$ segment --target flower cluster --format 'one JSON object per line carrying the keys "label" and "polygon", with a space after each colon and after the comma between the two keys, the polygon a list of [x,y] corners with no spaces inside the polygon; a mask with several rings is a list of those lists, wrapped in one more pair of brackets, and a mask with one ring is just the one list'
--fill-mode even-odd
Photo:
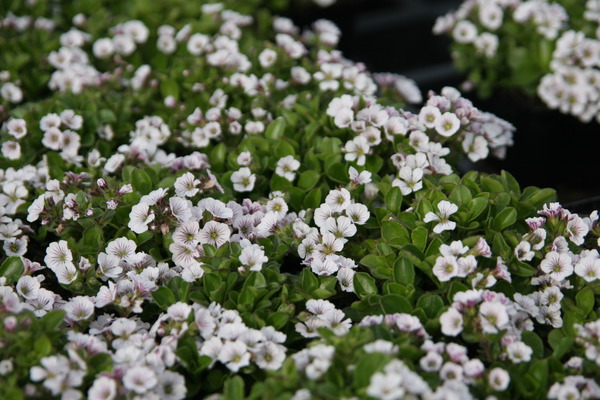
{"label": "flower cluster", "polygon": [[[489,95],[494,86],[515,86],[539,97],[549,108],[573,115],[586,123],[598,117],[598,53],[599,43],[597,35],[598,23],[598,2],[591,0],[577,7],[571,7],[568,1],[549,2],[545,0],[493,1],[468,0],[458,10],[439,18],[434,28],[436,34],[447,33],[451,35],[456,44],[455,51],[457,65],[471,72],[469,79],[485,94]],[[495,81],[489,80],[485,76],[493,77]]]}

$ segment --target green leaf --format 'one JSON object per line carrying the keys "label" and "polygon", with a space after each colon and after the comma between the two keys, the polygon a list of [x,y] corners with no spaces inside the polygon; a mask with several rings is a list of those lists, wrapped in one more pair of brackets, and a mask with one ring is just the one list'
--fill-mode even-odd
{"label": "green leaf", "polygon": [[294,148],[288,141],[284,140],[280,140],[278,144],[275,148],[275,149],[274,153],[277,159],[287,156],[294,156],[295,152]]}
{"label": "green leaf", "polygon": [[313,170],[309,170],[302,173],[299,178],[297,185],[299,189],[309,190],[313,188],[319,181],[321,174]]}
{"label": "green leaf", "polygon": [[532,348],[533,352],[533,356],[537,358],[544,358],[544,345],[542,340],[536,333],[529,331],[524,331],[522,334],[522,339],[525,344]]}
{"label": "green leaf", "polygon": [[372,294],[377,294],[377,289],[376,284],[374,278],[368,274],[363,272],[357,272],[354,277],[354,286],[355,292],[361,299],[366,297]]}
{"label": "green leaf", "polygon": [[272,326],[276,329],[279,330],[285,326],[285,325],[289,320],[289,316],[288,314],[284,312],[278,311],[279,312],[270,313],[267,318],[266,321],[268,325]]}
{"label": "green leaf", "polygon": [[512,207],[508,207],[503,210],[497,215],[494,218],[492,224],[492,228],[497,231],[500,232],[505,229],[511,226],[516,222],[517,218],[517,211]]}
{"label": "green leaf", "polygon": [[212,169],[221,172],[223,171],[227,155],[227,150],[226,144],[222,142],[215,146],[210,153],[209,160]]}
{"label": "green leaf", "polygon": [[175,303],[176,303],[176,299],[174,294],[168,287],[162,286],[153,292],[152,291],[152,296],[155,302],[161,309],[166,310],[170,306]]}
{"label": "green leaf", "polygon": [[103,231],[101,227],[97,225],[92,225],[85,230],[80,243],[80,250],[83,255],[91,255],[96,256],[101,250],[104,246],[104,242]]}
{"label": "green leaf", "polygon": [[466,206],[470,203],[472,199],[472,195],[470,190],[466,186],[462,185],[457,185],[452,191],[449,197],[450,201],[455,204],[462,208],[462,207]]}
{"label": "green leaf", "polygon": [[407,244],[409,241],[409,237],[408,230],[402,225],[396,222],[392,221],[388,221],[383,223],[381,227],[381,233],[384,240],[389,243],[399,245]]}
{"label": "green leaf", "polygon": [[404,258],[398,258],[394,264],[393,269],[393,273],[394,281],[398,283],[407,284],[414,284],[415,272],[414,267],[410,261]]}
{"label": "green leaf", "polygon": [[329,178],[335,182],[343,184],[347,184],[349,181],[349,177],[346,165],[338,162],[335,162],[328,166],[325,171],[328,178]]}
{"label": "green leaf", "polygon": [[265,137],[271,140],[276,141],[280,139],[284,134],[286,126],[286,122],[284,118],[278,116],[274,121],[270,123],[265,132]]}
{"label": "green leaf", "polygon": [[152,181],[149,175],[144,171],[140,169],[134,169],[131,175],[131,180],[133,188],[142,194],[148,194],[152,189]]}
{"label": "green leaf", "polygon": [[476,197],[471,200],[468,207],[467,208],[470,212],[470,219],[468,220],[473,220],[483,213],[483,211],[487,208],[488,204],[488,199],[481,197]]}
{"label": "green leaf", "polygon": [[372,375],[376,372],[380,371],[389,361],[389,357],[381,353],[370,353],[361,357],[354,371],[354,384],[357,389],[363,388],[369,385]]}
{"label": "green leaf", "polygon": [[43,325],[44,331],[49,332],[56,331],[63,322],[65,317],[65,312],[61,310],[54,310],[50,311],[41,318],[40,321]]}
{"label": "green leaf", "polygon": [[316,189],[311,190],[305,198],[303,202],[303,206],[308,209],[315,209],[319,207],[321,203],[322,193],[321,195],[321,190],[318,188],[314,188]]}
{"label": "green leaf", "polygon": [[236,375],[226,381],[224,385],[223,400],[244,400],[244,380],[240,376]]}
{"label": "green leaf", "polygon": [[505,189],[503,185],[497,180],[487,176],[482,176],[481,179],[481,187],[486,191],[494,193],[498,193],[505,192]]}
{"label": "green leaf", "polygon": [[370,268],[386,267],[388,266],[386,258],[382,256],[378,256],[374,254],[369,254],[365,256],[360,260],[360,264],[364,265]]}
{"label": "green leaf", "polygon": [[164,98],[168,96],[173,96],[176,100],[179,99],[179,85],[174,80],[168,79],[161,82],[160,89],[162,97]]}
{"label": "green leaf", "polygon": [[0,276],[6,278],[6,283],[11,284],[17,281],[21,276],[24,270],[24,266],[23,262],[20,257],[16,256],[9,256],[0,266]]}
{"label": "green leaf", "polygon": [[427,228],[420,226],[422,227],[417,227],[411,234],[411,236],[413,244],[417,246],[421,251],[425,251],[426,245],[427,247],[428,232]]}
{"label": "green leaf", "polygon": [[414,310],[411,304],[407,298],[398,294],[387,294],[382,296],[380,301],[383,312],[387,314],[402,313],[410,313]]}
{"label": "green leaf", "polygon": [[594,307],[595,297],[593,290],[588,287],[586,287],[579,291],[576,295],[576,302],[578,310],[581,312],[583,317],[585,317],[592,311]]}
{"label": "green leaf", "polygon": [[318,279],[312,272],[309,268],[304,268],[300,274],[300,285],[303,290],[311,294],[315,289],[319,287],[319,283]]}
{"label": "green leaf", "polygon": [[444,305],[442,298],[438,295],[424,294],[417,301],[416,307],[423,309],[429,318],[435,318],[440,312],[443,309]]}
{"label": "green leaf", "polygon": [[394,213],[400,211],[402,203],[403,197],[400,188],[396,187],[392,187],[385,195],[385,202],[386,208],[390,211]]}

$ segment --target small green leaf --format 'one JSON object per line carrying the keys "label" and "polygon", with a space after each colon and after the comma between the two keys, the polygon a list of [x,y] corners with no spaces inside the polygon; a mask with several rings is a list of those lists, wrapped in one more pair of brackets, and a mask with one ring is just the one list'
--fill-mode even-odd
{"label": "small green leaf", "polygon": [[492,228],[497,231],[500,232],[505,229],[511,226],[516,222],[517,218],[517,211],[512,207],[508,207],[503,210],[497,215],[494,218],[492,224]]}
{"label": "small green leaf", "polygon": [[285,325],[289,320],[289,316],[288,314],[284,312],[278,311],[279,312],[270,313],[266,320],[267,324],[274,327],[274,328],[278,330],[284,327]]}
{"label": "small green leaf", "polygon": [[148,194],[152,189],[152,182],[150,176],[144,171],[140,169],[134,169],[131,174],[131,181],[133,188],[142,194]]}
{"label": "small green leaf", "polygon": [[438,295],[424,294],[417,301],[417,307],[423,309],[429,318],[435,318],[440,312],[443,309],[444,305],[442,298]]}
{"label": "small green leaf", "polygon": [[9,256],[0,266],[0,277],[5,277],[7,281],[6,282],[7,284],[11,284],[17,281],[21,276],[24,270],[24,266],[23,262],[20,257],[16,256]]}
{"label": "small green leaf", "polygon": [[167,80],[162,81],[160,87],[161,94],[163,98],[169,96],[173,96],[176,100],[179,99],[179,86],[176,81],[169,79],[165,79]]}
{"label": "small green leaf", "polygon": [[389,357],[381,353],[370,353],[361,357],[354,371],[354,386],[358,389],[368,386],[372,375],[376,372],[380,371],[389,361]]}
{"label": "small green leaf", "polygon": [[376,284],[374,278],[368,274],[363,272],[357,272],[354,277],[354,283],[355,293],[361,298],[367,297],[372,294],[377,294],[377,289]]}
{"label": "small green leaf", "polygon": [[420,226],[422,227],[417,227],[411,234],[412,241],[414,245],[418,247],[421,251],[425,251],[426,245],[427,247],[428,232],[427,228]]}
{"label": "small green leaf", "polygon": [[321,203],[322,193],[321,195],[321,190],[318,188],[314,188],[316,189],[311,190],[305,198],[303,202],[303,206],[308,209],[315,209],[319,207]]}
{"label": "small green leaf", "polygon": [[224,385],[223,400],[242,400],[245,398],[244,393],[244,380],[240,376],[236,375],[226,381]]}
{"label": "small green leaf", "polygon": [[309,170],[302,173],[299,178],[297,185],[299,189],[309,190],[313,188],[319,181],[321,174],[313,170]]}
{"label": "small green leaf", "polygon": [[319,286],[319,282],[316,276],[312,272],[309,268],[304,268],[300,274],[300,285],[302,289],[308,293],[312,293]]}
{"label": "small green leaf", "polygon": [[414,267],[410,261],[404,258],[398,258],[394,264],[393,273],[394,281],[398,283],[407,284],[414,284],[415,272]]}
{"label": "small green leaf", "polygon": [[594,306],[595,299],[594,292],[589,287],[585,287],[576,294],[576,302],[578,310],[581,312],[583,317],[585,317],[593,310]]}
{"label": "small green leaf", "polygon": [[385,202],[386,208],[390,211],[394,213],[398,212],[401,208],[403,197],[399,187],[393,187],[385,194]]}
{"label": "small green leaf", "polygon": [[374,254],[369,254],[365,256],[360,260],[360,264],[364,265],[370,268],[386,267],[388,266],[386,258],[382,256],[378,256]]}
{"label": "small green leaf", "polygon": [[346,165],[338,162],[334,162],[333,164],[329,165],[326,169],[326,176],[337,183],[346,184],[349,182],[349,177]]}
{"label": "small green leaf", "polygon": [[383,312],[387,314],[402,313],[410,313],[414,310],[407,298],[398,294],[387,294],[382,296],[380,301]]}
{"label": "small green leaf", "polygon": [[271,140],[276,141],[280,139],[284,134],[286,126],[286,122],[284,118],[278,116],[274,121],[270,123],[265,132],[265,137]]}
{"label": "small green leaf", "polygon": [[155,302],[161,309],[166,310],[170,306],[175,303],[176,303],[176,299],[174,294],[168,287],[162,286],[156,290],[152,292],[152,296]]}

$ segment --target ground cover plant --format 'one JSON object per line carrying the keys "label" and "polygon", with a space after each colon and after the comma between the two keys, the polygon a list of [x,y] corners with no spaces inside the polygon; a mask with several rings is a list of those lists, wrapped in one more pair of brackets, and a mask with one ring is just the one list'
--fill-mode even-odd
{"label": "ground cover plant", "polygon": [[107,3],[98,14],[86,13],[85,3],[52,10],[39,3],[5,16],[2,25],[16,47],[38,34],[40,45],[23,57],[2,58],[7,96],[2,96],[0,235],[3,244],[0,268],[0,398],[122,399],[247,398],[307,399],[498,398],[598,398],[599,322],[595,308],[600,270],[598,213],[580,218],[555,202],[552,189],[522,188],[510,174],[456,173],[456,162],[503,156],[512,143],[513,125],[476,107],[453,87],[423,97],[412,81],[394,74],[373,74],[334,49],[341,33],[330,21],[321,20],[302,30],[289,19],[271,16],[264,3],[210,3],[165,13],[167,1]]}
{"label": "ground cover plant", "polygon": [[599,120],[598,90],[599,62],[599,39],[600,3],[595,0],[584,1],[561,0],[554,1],[540,0],[495,0],[491,1],[467,0],[457,10],[439,18],[433,31],[438,34],[445,33],[452,36],[452,48],[455,65],[468,74],[469,85],[475,86],[480,95],[487,97],[501,89],[508,90],[540,99],[548,108],[578,117],[582,121]]}

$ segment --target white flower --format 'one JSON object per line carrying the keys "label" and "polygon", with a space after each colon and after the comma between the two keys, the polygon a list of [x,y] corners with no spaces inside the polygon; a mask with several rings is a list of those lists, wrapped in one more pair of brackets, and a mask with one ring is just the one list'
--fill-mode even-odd
{"label": "white flower", "polygon": [[367,395],[382,400],[399,400],[404,398],[405,394],[405,390],[402,385],[403,379],[401,375],[393,373],[383,374],[385,373],[377,372],[371,376],[370,383],[367,389]]}
{"label": "white flower", "polygon": [[325,200],[326,204],[330,206],[333,212],[342,212],[349,206],[351,201],[350,193],[346,188],[342,188],[338,190],[331,190],[327,196]]}
{"label": "white flower", "polygon": [[362,225],[366,223],[370,216],[370,213],[368,209],[365,205],[358,203],[354,203],[347,206],[345,211],[347,216],[357,225]]}
{"label": "white flower", "polygon": [[94,303],[86,296],[77,296],[72,298],[69,302],[65,304],[64,309],[68,318],[74,321],[82,321],[91,318],[94,312]]}
{"label": "white flower", "polygon": [[572,274],[574,270],[572,263],[571,258],[567,253],[559,253],[555,251],[551,251],[546,254],[545,258],[541,261],[540,265],[540,269],[547,274],[549,274],[551,278],[557,281],[561,281]]}
{"label": "white flower", "polygon": [[153,221],[155,217],[154,213],[150,210],[149,205],[143,202],[134,206],[133,206],[131,211],[129,215],[130,220],[128,226],[134,233],[140,234],[148,230],[148,224]]}
{"label": "white flower", "polygon": [[253,244],[248,246],[243,249],[241,254],[239,258],[240,263],[244,266],[251,271],[260,271],[264,263],[268,262],[268,257],[266,257],[264,251],[257,245]]}
{"label": "white flower", "polygon": [[408,166],[403,166],[400,170],[398,174],[398,178],[392,182],[392,186],[400,188],[402,195],[407,195],[422,189],[423,185],[422,181],[423,175],[423,170],[420,168],[412,168]]}
{"label": "white flower", "polygon": [[496,367],[491,370],[488,375],[488,382],[491,388],[497,391],[503,391],[507,389],[509,385],[510,381],[510,376],[507,371],[501,368]]}
{"label": "white flower", "polygon": [[123,259],[135,253],[137,246],[135,242],[125,237],[121,237],[111,241],[108,244],[105,251],[108,254],[114,255],[120,259]]}
{"label": "white flower", "polygon": [[533,350],[523,342],[518,341],[512,343],[507,346],[506,351],[508,358],[514,363],[530,362],[532,356]]}
{"label": "white flower", "polygon": [[264,68],[267,68],[273,65],[277,59],[277,52],[271,49],[267,48],[260,53],[258,57],[260,65]]}
{"label": "white flower", "polygon": [[472,43],[476,39],[477,35],[477,29],[475,25],[469,21],[465,20],[460,20],[456,25],[453,30],[452,34],[455,41],[459,43]]}
{"label": "white flower", "polygon": [[126,370],[126,371],[123,377],[123,384],[125,388],[139,394],[145,393],[153,389],[158,383],[157,375],[149,368],[144,366],[136,365]]}
{"label": "white flower", "polygon": [[188,304],[182,302],[178,302],[168,307],[167,314],[172,320],[177,321],[186,321],[192,309]]}
{"label": "white flower", "polygon": [[192,173],[188,172],[181,176],[176,179],[174,186],[177,196],[184,197],[192,197],[198,193],[200,189],[196,186],[200,185],[200,182]]}
{"label": "white flower", "polygon": [[263,369],[272,370],[278,370],[283,364],[286,358],[285,355],[285,347],[272,342],[266,342],[268,343],[261,344],[256,353],[256,361],[257,366]]}
{"label": "white flower", "polygon": [[117,385],[114,379],[104,376],[98,376],[89,390],[87,394],[89,400],[114,400],[117,395]]}
{"label": "white flower", "polygon": [[20,277],[17,283],[16,287],[17,293],[27,300],[37,299],[41,285],[39,280],[31,276],[26,275],[21,277]]}
{"label": "white flower", "polygon": [[439,319],[440,321],[442,333],[447,336],[456,336],[462,332],[463,328],[463,319],[462,314],[453,307],[450,307],[447,311],[442,314]]}
{"label": "white flower", "polygon": [[316,275],[323,276],[328,276],[333,274],[338,271],[338,267],[334,261],[328,257],[323,260],[319,259],[321,258],[316,258],[312,260],[311,265],[311,269]]}
{"label": "white flower", "polygon": [[42,194],[32,202],[28,209],[28,213],[27,220],[28,222],[32,222],[36,221],[39,217],[39,215],[43,212],[45,204],[45,196],[46,195]]}
{"label": "white flower", "polygon": [[582,277],[585,281],[590,282],[594,281],[600,278],[600,259],[593,257],[586,257],[579,260],[579,261],[575,266],[574,271],[578,276]]}
{"label": "white flower", "polygon": [[18,140],[22,138],[27,135],[27,129],[26,122],[24,119],[12,118],[5,124],[9,134]]}
{"label": "white flower", "polygon": [[267,212],[272,212],[277,214],[278,221],[279,220],[283,219],[287,213],[288,209],[288,206],[284,199],[280,197],[276,197],[268,202],[266,206]]}
{"label": "white flower", "polygon": [[438,224],[434,227],[433,231],[438,234],[445,230],[454,230],[456,227],[456,223],[449,220],[449,216],[453,214],[458,211],[458,206],[448,201],[444,200],[439,202],[437,206],[439,213],[437,214],[429,212],[425,215],[424,222],[438,221]]}
{"label": "white flower", "polygon": [[229,227],[225,224],[219,222],[213,221],[208,221],[204,226],[200,232],[199,237],[200,243],[205,244],[210,244],[216,247],[219,247],[228,242],[230,238],[231,232]]}
{"label": "white flower", "polygon": [[348,242],[346,238],[354,236],[358,230],[351,219],[345,216],[341,216],[336,219],[332,217],[328,218],[325,222],[321,227],[320,230],[322,234],[329,233],[333,234],[336,238],[341,239],[344,243]]}
{"label": "white flower", "polygon": [[350,180],[353,184],[358,185],[366,184],[370,182],[371,182],[371,176],[372,176],[371,172],[365,170],[358,173],[357,169],[350,165],[349,170],[349,176]]}
{"label": "white flower", "polygon": [[445,137],[449,137],[455,134],[459,130],[460,126],[460,119],[454,113],[446,112],[435,119],[435,129],[437,133]]}
{"label": "white flower", "polygon": [[249,365],[250,363],[250,358],[251,354],[247,350],[246,344],[241,341],[237,340],[230,342],[226,342],[221,348],[218,354],[218,360],[227,366],[231,371],[235,373],[239,371],[239,369]]}
{"label": "white flower", "polygon": [[354,286],[353,282],[354,276],[356,272],[352,269],[347,267],[341,267],[338,271],[336,276],[342,290],[348,292],[354,292]]}
{"label": "white flower", "polygon": [[442,115],[438,107],[430,106],[425,106],[421,108],[418,118],[419,120],[426,128],[434,128],[436,120]]}
{"label": "white flower", "polygon": [[334,124],[339,128],[346,128],[350,126],[354,120],[354,113],[352,109],[348,108],[343,108],[338,110],[334,118]]}
{"label": "white flower", "polygon": [[2,144],[1,149],[1,151],[3,156],[10,160],[16,160],[20,158],[21,156],[21,147],[19,143],[15,141],[6,141]]}
{"label": "white flower", "polygon": [[72,264],[73,258],[72,254],[68,246],[66,241],[62,240],[60,241],[51,243],[46,250],[46,255],[44,261],[49,268],[54,270],[55,268],[66,265],[70,263]]}
{"label": "white flower", "polygon": [[343,150],[345,152],[344,159],[347,161],[356,161],[357,165],[364,166],[366,161],[366,155],[370,153],[370,148],[368,140],[363,136],[358,136],[353,139],[347,142]]}
{"label": "white flower", "polygon": [[446,282],[453,278],[458,276],[460,271],[457,258],[451,255],[446,256],[439,256],[436,261],[432,269],[433,274],[437,277],[440,282]]}
{"label": "white flower", "polygon": [[514,253],[515,255],[519,261],[531,261],[535,255],[535,254],[531,249],[531,245],[529,242],[525,241],[521,241],[515,248]]}
{"label": "white flower", "polygon": [[275,172],[277,175],[281,176],[290,181],[294,180],[296,174],[294,173],[300,168],[300,162],[292,157],[294,156],[289,155],[281,158],[278,160],[277,165]]}
{"label": "white flower", "polygon": [[509,319],[506,306],[498,302],[493,302],[485,301],[480,305],[479,312],[481,319],[481,324],[483,332],[488,333],[496,333],[509,323]]}
{"label": "white flower", "polygon": [[464,151],[467,155],[471,161],[476,162],[483,159],[487,158],[489,152],[488,143],[486,139],[482,136],[477,136],[470,132],[467,132],[464,139],[462,143],[462,147]]}

